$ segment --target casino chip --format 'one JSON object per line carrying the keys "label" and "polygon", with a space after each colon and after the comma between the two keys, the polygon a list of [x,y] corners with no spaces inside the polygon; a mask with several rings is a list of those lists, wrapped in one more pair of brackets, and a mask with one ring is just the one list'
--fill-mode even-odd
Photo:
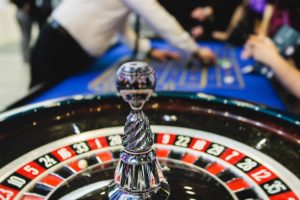
{"label": "casino chip", "polygon": [[225,76],[223,79],[224,83],[227,84],[232,84],[235,80],[236,79],[232,76]]}
{"label": "casino chip", "polygon": [[253,72],[254,71],[254,67],[252,65],[248,65],[246,66],[241,69],[243,74],[248,74]]}
{"label": "casino chip", "polygon": [[223,69],[230,69],[232,66],[231,62],[227,59],[219,59],[218,63],[222,68]]}

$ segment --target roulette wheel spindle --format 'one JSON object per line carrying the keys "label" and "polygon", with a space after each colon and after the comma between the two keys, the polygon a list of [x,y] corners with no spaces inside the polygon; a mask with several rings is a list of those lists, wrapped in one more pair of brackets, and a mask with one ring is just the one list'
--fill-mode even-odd
{"label": "roulette wheel spindle", "polygon": [[149,99],[153,92],[155,85],[155,76],[153,68],[147,64],[142,62],[129,62],[122,65],[118,71],[116,81],[117,87],[124,101],[128,102],[132,110],[128,116],[127,119],[124,130],[123,143],[124,149],[121,153],[119,162],[115,172],[114,181],[109,188],[109,199],[137,199],[159,199],[161,200],[169,198],[170,188],[164,176],[160,165],[157,159],[153,148],[154,136],[151,130],[149,120],[142,110],[144,103]]}

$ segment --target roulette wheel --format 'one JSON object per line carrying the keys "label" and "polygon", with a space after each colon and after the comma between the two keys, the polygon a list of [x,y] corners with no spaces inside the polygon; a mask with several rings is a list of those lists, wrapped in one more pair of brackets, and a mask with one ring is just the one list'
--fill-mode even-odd
{"label": "roulette wheel", "polygon": [[300,134],[300,122],[292,117],[272,110],[248,103],[200,93],[154,93],[149,100],[155,83],[152,68],[145,64],[136,62],[123,65],[118,72],[117,87],[126,103],[118,95],[88,96],[74,96],[73,98],[53,100],[27,106],[0,115],[0,200],[16,199],[29,200],[60,199],[64,200],[81,199],[169,199],[251,200],[265,199],[278,200],[300,200]]}

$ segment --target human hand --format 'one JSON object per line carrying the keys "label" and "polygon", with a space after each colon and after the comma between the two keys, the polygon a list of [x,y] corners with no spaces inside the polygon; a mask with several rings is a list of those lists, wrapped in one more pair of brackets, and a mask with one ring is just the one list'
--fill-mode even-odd
{"label": "human hand", "polygon": [[197,52],[195,53],[195,57],[201,61],[204,65],[211,65],[215,64],[216,60],[216,55],[210,50],[212,49],[206,48],[199,48]]}
{"label": "human hand", "polygon": [[163,50],[153,49],[149,52],[149,56],[154,59],[161,61],[172,60],[178,60],[180,59],[180,55],[178,53],[166,50]]}
{"label": "human hand", "polygon": [[204,32],[204,30],[202,26],[196,26],[192,28],[191,33],[194,38],[196,38],[202,36]]}
{"label": "human hand", "polygon": [[209,6],[205,6],[207,7],[199,7],[193,10],[191,14],[191,17],[200,21],[203,21],[207,19],[213,15],[213,8]]}
{"label": "human hand", "polygon": [[243,58],[247,58],[252,57],[256,60],[267,65],[272,66],[272,62],[277,59],[280,55],[278,49],[270,38],[259,36],[251,36],[246,43],[242,56]]}
{"label": "human hand", "polygon": [[230,34],[224,31],[224,32],[219,31],[215,31],[212,33],[212,37],[217,40],[222,41],[227,41],[229,38]]}

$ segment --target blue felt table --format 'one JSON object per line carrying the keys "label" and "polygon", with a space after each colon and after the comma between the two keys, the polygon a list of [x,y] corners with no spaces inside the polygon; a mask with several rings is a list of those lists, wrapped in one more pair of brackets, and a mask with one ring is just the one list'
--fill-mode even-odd
{"label": "blue felt table", "polygon": [[[200,45],[210,47],[217,55],[219,60],[227,60],[231,62],[231,67],[225,69],[219,64],[209,67],[204,67],[196,61],[189,68],[186,66],[188,58],[182,54],[182,58],[180,62],[160,62],[152,61],[151,64],[155,68],[157,76],[157,82],[156,91],[175,91],[200,92],[244,100],[269,106],[276,109],[285,110],[285,106],[280,100],[275,90],[269,80],[260,75],[254,74],[243,74],[241,69],[253,63],[253,61],[241,59],[241,54],[242,48],[233,47],[223,43],[209,42]],[[102,57],[98,58],[94,66],[82,74],[76,75],[66,79],[53,87],[32,101],[32,103],[55,98],[75,95],[80,94],[103,94],[115,92],[114,82],[114,78],[117,68],[116,64],[120,59],[130,55],[130,51],[125,45],[117,44],[106,52]],[[153,46],[174,50],[163,42],[153,42]]]}

